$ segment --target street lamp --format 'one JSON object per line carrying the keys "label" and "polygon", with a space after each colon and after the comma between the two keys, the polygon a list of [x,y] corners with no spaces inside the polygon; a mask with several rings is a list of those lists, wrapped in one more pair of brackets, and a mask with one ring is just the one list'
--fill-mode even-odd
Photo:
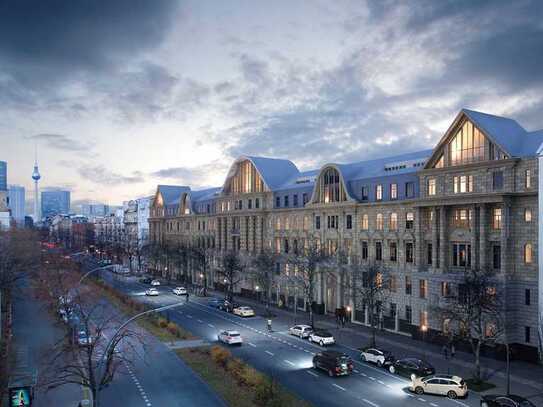
{"label": "street lamp", "polygon": [[[425,342],[425,338],[427,330],[428,330],[428,326],[425,324],[424,324],[420,327],[422,334],[422,338],[423,342]],[[423,345],[424,351],[424,359],[426,356],[426,347],[427,346]]]}

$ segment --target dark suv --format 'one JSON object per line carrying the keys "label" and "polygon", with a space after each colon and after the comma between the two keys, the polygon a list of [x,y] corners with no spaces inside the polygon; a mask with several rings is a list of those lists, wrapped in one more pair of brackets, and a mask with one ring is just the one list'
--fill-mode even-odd
{"label": "dark suv", "polygon": [[152,278],[148,277],[144,277],[139,279],[139,282],[145,284],[150,284],[152,280]]}
{"label": "dark suv", "polygon": [[334,376],[348,375],[352,372],[353,368],[353,363],[350,357],[343,353],[335,351],[324,351],[316,354],[313,358],[313,367],[316,369],[321,369],[327,371],[329,376],[333,377]]}
{"label": "dark suv", "polygon": [[224,311],[228,312],[232,312],[234,308],[238,307],[240,305],[236,303],[226,300],[222,301],[224,302],[220,302],[217,308]]}
{"label": "dark suv", "polygon": [[406,358],[398,360],[389,367],[390,373],[395,373],[404,376],[408,377],[412,380],[417,377],[423,377],[435,374],[435,369],[428,363],[420,359],[412,358]]}

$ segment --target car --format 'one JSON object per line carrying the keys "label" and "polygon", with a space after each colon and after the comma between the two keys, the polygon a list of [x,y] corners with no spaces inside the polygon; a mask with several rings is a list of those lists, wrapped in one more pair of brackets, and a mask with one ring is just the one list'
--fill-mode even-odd
{"label": "car", "polygon": [[86,331],[84,330],[78,330],[76,334],[76,341],[79,346],[88,346],[92,345],[92,338],[88,336]]}
{"label": "car", "polygon": [[349,356],[341,352],[333,351],[323,351],[316,354],[313,358],[313,367],[316,369],[320,369],[326,371],[330,377],[338,376],[347,375],[351,374],[353,369],[353,363]]}
{"label": "car", "polygon": [[139,282],[145,284],[149,284],[153,281],[152,278],[146,277],[144,277],[139,279]]}
{"label": "car", "polygon": [[253,309],[247,306],[240,306],[233,309],[233,314],[236,315],[243,317],[248,317],[255,316],[255,313]]}
{"label": "car", "polygon": [[161,284],[159,280],[153,279],[155,280],[153,280],[150,282],[151,286],[160,286]]}
{"label": "car", "polygon": [[536,405],[530,401],[523,397],[516,395],[483,395],[480,402],[480,407],[536,407]]}
{"label": "car", "polygon": [[396,361],[389,366],[389,372],[393,374],[397,374],[402,375],[408,377],[413,380],[417,377],[424,377],[436,374],[435,373],[435,369],[428,363],[420,359],[414,358],[405,358]]}
{"label": "car", "polygon": [[177,287],[173,289],[173,294],[178,295],[187,295],[187,291],[186,288],[182,287]]}
{"label": "car", "polygon": [[208,303],[209,306],[214,308],[218,308],[221,302],[220,300],[216,298],[213,298],[209,300]]}
{"label": "car", "polygon": [[394,357],[391,352],[374,348],[369,347],[362,349],[360,356],[361,360],[364,361],[373,363],[377,364],[377,366],[381,367],[391,365],[394,361]]}
{"label": "car", "polygon": [[289,334],[296,336],[303,339],[308,338],[311,333],[313,330],[312,326],[306,325],[296,325],[289,328]]}
{"label": "car", "polygon": [[241,335],[238,331],[232,330],[222,330],[218,335],[218,340],[229,345],[233,345],[236,344],[241,345],[243,342]]}
{"label": "car", "polygon": [[238,307],[239,305],[235,303],[228,300],[223,300],[225,301],[220,302],[217,308],[224,311],[228,312],[232,312],[233,310],[234,309]]}
{"label": "car", "polygon": [[310,333],[308,338],[310,342],[318,343],[321,346],[330,345],[336,343],[332,334],[326,331],[322,330],[316,330]]}
{"label": "car", "polygon": [[145,293],[146,296],[157,296],[159,295],[159,291],[155,288],[149,288]]}
{"label": "car", "polygon": [[450,375],[433,375],[425,377],[416,377],[411,383],[409,389],[420,395],[427,393],[430,394],[445,395],[451,399],[455,399],[459,397],[465,397],[468,392],[467,384],[461,377]]}

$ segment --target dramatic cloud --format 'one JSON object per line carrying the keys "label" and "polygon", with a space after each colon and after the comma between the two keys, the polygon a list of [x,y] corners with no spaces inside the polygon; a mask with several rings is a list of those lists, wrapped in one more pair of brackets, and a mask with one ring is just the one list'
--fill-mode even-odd
{"label": "dramatic cloud", "polygon": [[110,171],[103,166],[81,166],[78,170],[79,175],[84,179],[105,186],[116,186],[122,184],[135,184],[144,182],[144,178],[141,173],[135,171],[132,175],[128,176],[123,175]]}
{"label": "dramatic cloud", "polygon": [[178,184],[192,186],[198,188],[210,186],[209,181],[209,174],[224,174],[225,177],[230,163],[220,162],[216,161],[197,167],[181,167],[167,168],[155,171],[149,174],[151,177],[156,178],[163,182],[163,180],[174,181]]}
{"label": "dramatic cloud", "polygon": [[71,152],[88,151],[90,146],[84,144],[67,136],[58,134],[38,134],[32,136],[26,137],[30,140],[36,141],[46,145],[47,147],[60,150]]}

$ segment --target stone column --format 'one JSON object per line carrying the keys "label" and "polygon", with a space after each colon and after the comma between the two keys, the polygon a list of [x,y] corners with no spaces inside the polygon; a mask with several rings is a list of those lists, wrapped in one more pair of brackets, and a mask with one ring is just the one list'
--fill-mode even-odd
{"label": "stone column", "polygon": [[487,267],[488,258],[487,253],[487,225],[488,221],[487,210],[487,205],[483,203],[479,208],[479,260],[478,265],[480,270],[485,270]]}
{"label": "stone column", "polygon": [[415,222],[414,226],[415,238],[414,246],[415,254],[414,263],[418,271],[422,271],[424,266],[423,255],[424,241],[423,237],[422,216],[423,211],[421,207],[417,207],[415,211]]}
{"label": "stone column", "polygon": [[394,327],[394,329],[397,333],[399,330],[399,313],[397,308],[395,314]]}
{"label": "stone column", "polygon": [[470,224],[471,237],[470,241],[471,249],[471,268],[476,269],[478,265],[478,252],[477,248],[478,240],[478,226],[480,221],[478,216],[477,209],[475,205],[470,205],[470,209],[472,213],[471,226]]}
{"label": "stone column", "polygon": [[365,305],[364,310],[364,323],[365,325],[369,325],[369,314],[368,307],[369,306]]}
{"label": "stone column", "polygon": [[439,241],[440,245],[439,254],[440,264],[440,268],[443,272],[447,272],[448,268],[448,245],[447,236],[448,212],[446,206],[440,206],[440,220]]}
{"label": "stone column", "polygon": [[431,226],[432,251],[432,269],[436,272],[438,268],[437,266],[439,262],[438,257],[438,220],[437,211],[435,207],[431,209],[432,213]]}
{"label": "stone column", "polygon": [[509,256],[508,249],[510,214],[510,203],[506,199],[502,206],[502,226],[500,235],[501,243],[501,268],[502,272],[507,273],[509,266]]}

